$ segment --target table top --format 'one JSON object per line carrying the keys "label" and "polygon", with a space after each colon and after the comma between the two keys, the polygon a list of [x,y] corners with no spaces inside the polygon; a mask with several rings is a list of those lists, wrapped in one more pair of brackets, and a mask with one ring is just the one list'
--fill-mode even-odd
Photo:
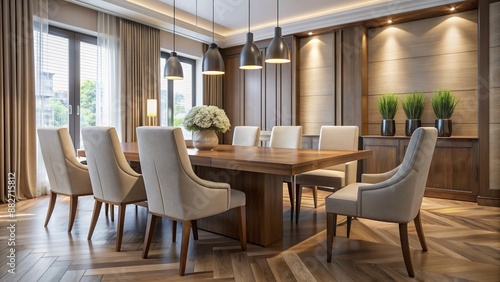
{"label": "table top", "polygon": [[[282,175],[294,175],[313,170],[361,159],[369,158],[372,154],[372,150],[346,151],[326,151],[328,150],[291,149],[224,145],[218,145],[215,149],[208,151],[204,151],[193,148],[187,149],[192,164],[196,165],[221,168],[226,169],[264,173]],[[122,149],[128,161],[140,161],[137,143],[133,142],[122,143]],[[84,150],[78,150],[78,156],[85,156]]]}

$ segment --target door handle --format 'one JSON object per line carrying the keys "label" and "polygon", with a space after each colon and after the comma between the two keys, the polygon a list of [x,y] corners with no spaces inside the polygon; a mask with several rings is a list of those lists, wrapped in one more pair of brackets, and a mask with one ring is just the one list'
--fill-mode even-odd
{"label": "door handle", "polygon": [[80,107],[81,106],[77,105],[77,110],[76,114],[79,115],[80,115]]}
{"label": "door handle", "polygon": [[69,105],[69,115],[72,115],[72,105]]}

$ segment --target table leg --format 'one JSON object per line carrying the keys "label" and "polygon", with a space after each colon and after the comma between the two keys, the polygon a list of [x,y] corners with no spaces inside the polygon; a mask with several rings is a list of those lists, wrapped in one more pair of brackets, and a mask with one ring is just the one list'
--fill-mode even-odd
{"label": "table leg", "polygon": [[[196,166],[195,169],[196,174],[202,178],[213,181],[231,183],[231,188],[245,192],[246,196],[247,236],[247,241],[256,244],[263,246],[267,246],[282,239],[283,233],[283,176],[270,174],[213,168],[208,167]],[[238,220],[236,210],[230,210],[230,211],[204,219],[198,220],[198,228],[210,231],[231,237],[239,239]]]}

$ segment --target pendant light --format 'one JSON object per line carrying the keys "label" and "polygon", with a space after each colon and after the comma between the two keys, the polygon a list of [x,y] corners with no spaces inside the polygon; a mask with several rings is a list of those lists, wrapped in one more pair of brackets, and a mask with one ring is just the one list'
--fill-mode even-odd
{"label": "pendant light", "polygon": [[240,69],[250,70],[253,69],[263,69],[262,62],[260,51],[253,41],[253,33],[250,32],[250,0],[248,0],[248,27],[247,40],[244,46],[241,51],[240,56]]}
{"label": "pendant light", "polygon": [[215,42],[214,37],[215,32],[214,31],[214,10],[215,6],[214,4],[214,0],[212,0],[213,7],[212,12],[212,41],[213,41],[210,45],[203,58],[202,65],[202,74],[207,75],[220,75],[224,74],[224,62],[222,57]]}
{"label": "pendant light", "polygon": [[277,25],[275,28],[275,35],[267,49],[265,62],[268,63],[280,64],[281,63],[290,63],[290,54],[289,49],[287,44],[282,37],[282,30],[279,26],[279,0],[277,0]]}
{"label": "pendant light", "polygon": [[182,80],[183,78],[183,70],[180,62],[176,52],[175,51],[175,40],[176,36],[175,29],[176,24],[175,23],[176,19],[175,14],[176,9],[175,8],[175,0],[173,2],[174,13],[173,14],[173,52],[171,52],[170,56],[167,61],[164,68],[164,77],[169,80]]}

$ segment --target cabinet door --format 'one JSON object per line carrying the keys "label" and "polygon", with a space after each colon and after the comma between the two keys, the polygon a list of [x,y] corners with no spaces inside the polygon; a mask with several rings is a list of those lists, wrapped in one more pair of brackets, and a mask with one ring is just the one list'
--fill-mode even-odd
{"label": "cabinet door", "polygon": [[363,138],[363,149],[372,150],[373,154],[371,158],[363,160],[363,173],[380,173],[388,171],[394,168],[399,164],[400,156],[400,151],[399,140],[394,138]]}

